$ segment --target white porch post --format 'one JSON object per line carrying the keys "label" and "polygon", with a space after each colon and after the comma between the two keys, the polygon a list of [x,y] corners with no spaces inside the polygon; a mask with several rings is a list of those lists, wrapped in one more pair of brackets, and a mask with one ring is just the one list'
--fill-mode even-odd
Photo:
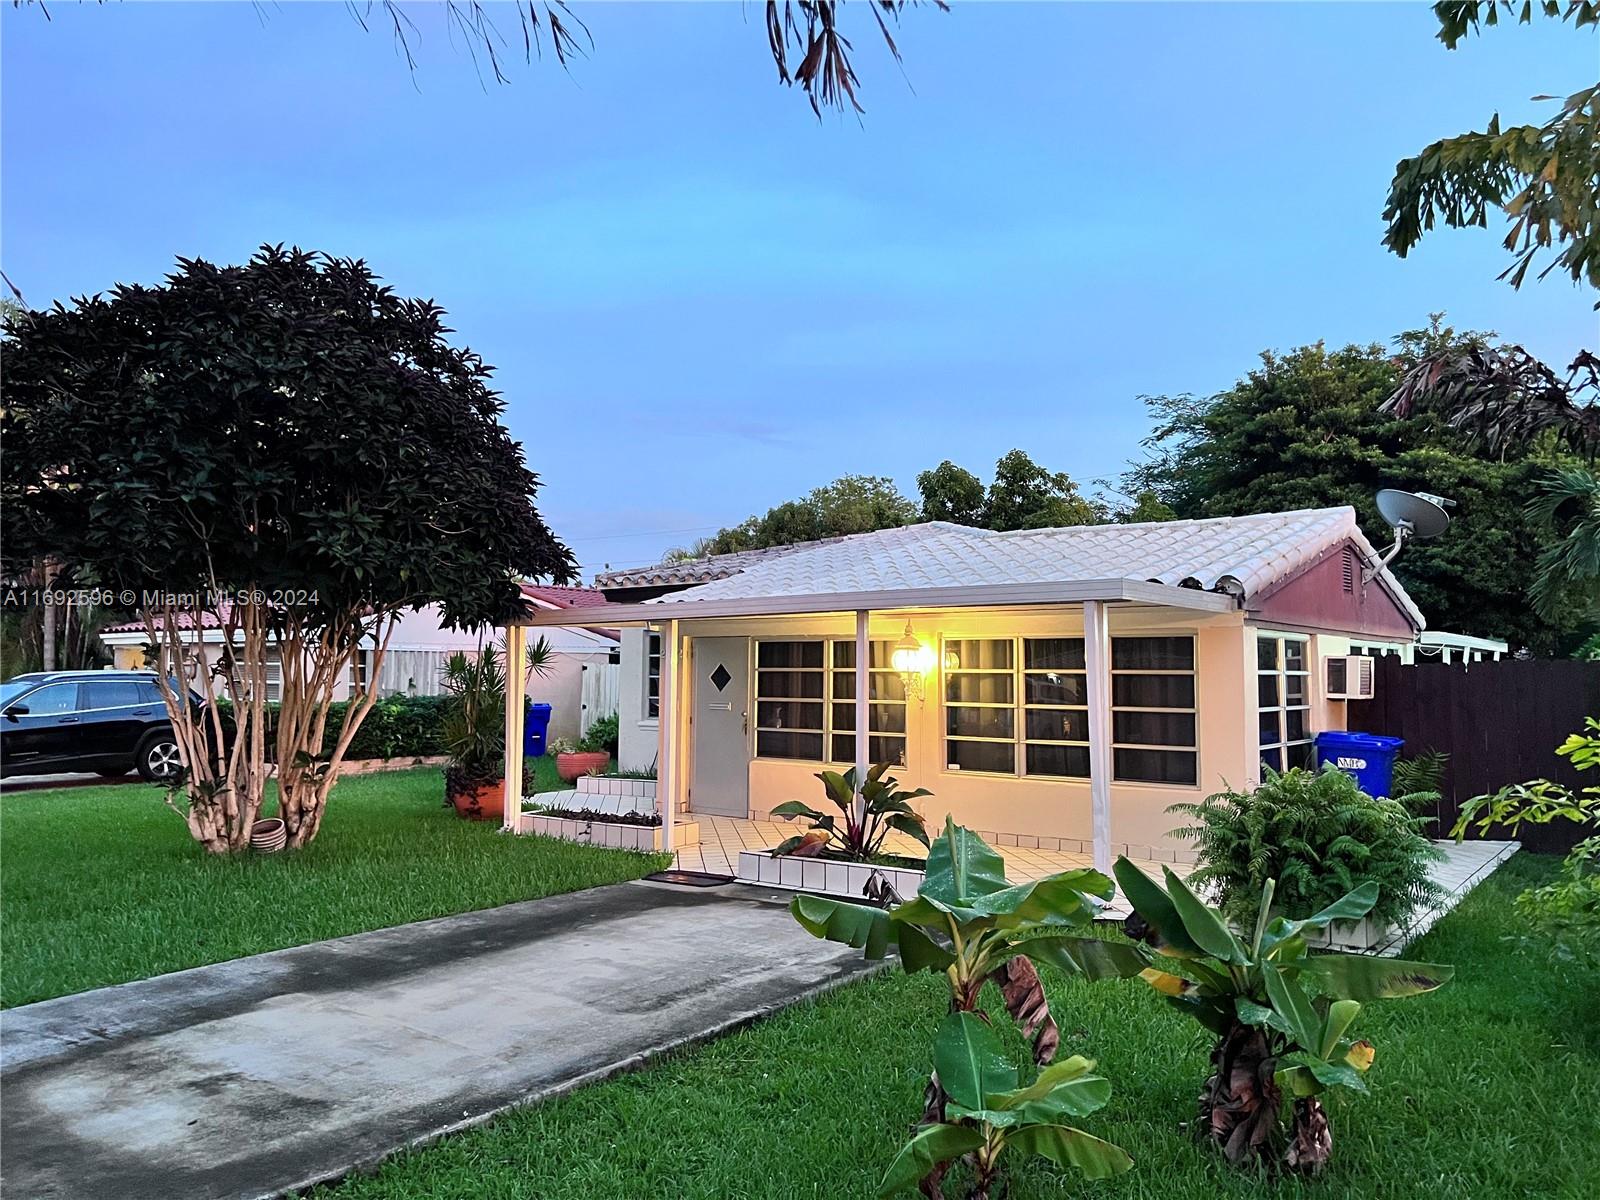
{"label": "white porch post", "polygon": [[523,779],[523,751],[525,716],[526,676],[525,661],[526,627],[514,623],[507,626],[505,640],[505,764],[503,828],[516,833],[520,826]]}
{"label": "white porch post", "polygon": [[1099,871],[1108,872],[1111,866],[1110,791],[1111,770],[1110,647],[1107,609],[1102,601],[1085,601],[1083,605],[1086,663],[1090,784],[1094,865]]}
{"label": "white porch post", "polygon": [[860,794],[870,767],[869,726],[869,611],[859,609],[855,614],[855,737],[856,821],[865,821],[865,803]]}
{"label": "white porch post", "polygon": [[675,853],[675,821],[680,774],[678,726],[679,722],[680,674],[678,620],[671,619],[664,622],[661,632],[662,641],[659,686],[657,778],[657,805],[662,824],[662,850],[670,854]]}

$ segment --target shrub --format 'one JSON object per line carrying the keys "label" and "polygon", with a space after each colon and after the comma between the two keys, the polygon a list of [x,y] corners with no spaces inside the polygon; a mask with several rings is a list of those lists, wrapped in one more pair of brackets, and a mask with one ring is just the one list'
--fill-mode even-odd
{"label": "shrub", "polygon": [[1360,791],[1352,777],[1330,765],[1320,773],[1298,768],[1279,774],[1268,768],[1264,782],[1252,793],[1222,792],[1196,804],[1177,804],[1168,809],[1194,821],[1173,835],[1194,840],[1200,866],[1189,878],[1194,885],[1214,885],[1223,913],[1244,927],[1254,926],[1263,886],[1270,880],[1277,880],[1276,900],[1283,912],[1319,911],[1368,881],[1380,885],[1371,917],[1380,924],[1400,924],[1417,908],[1439,900],[1443,890],[1429,878],[1429,866],[1443,857],[1424,834],[1432,819],[1412,815],[1412,807],[1422,797],[1373,798]]}
{"label": "shrub", "polygon": [[619,735],[620,730],[618,713],[614,712],[592,722],[579,740],[578,750],[589,752],[603,751],[615,757],[618,751]]}

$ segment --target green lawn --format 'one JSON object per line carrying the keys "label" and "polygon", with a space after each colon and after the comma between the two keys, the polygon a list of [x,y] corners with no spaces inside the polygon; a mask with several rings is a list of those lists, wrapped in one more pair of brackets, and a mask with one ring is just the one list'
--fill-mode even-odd
{"label": "green lawn", "polygon": [[636,878],[667,865],[667,858],[599,849],[544,838],[504,836],[497,825],[467,822],[442,806],[441,772],[434,767],[350,777],[337,785],[318,839],[302,853],[223,860],[200,852],[154,786],[140,784],[13,793],[0,796],[0,1004],[10,1006],[317,940]]}
{"label": "green lawn", "polygon": [[[1335,1158],[1328,1174],[1314,1182],[1237,1173],[1178,1128],[1193,1112],[1208,1052],[1194,1025],[1136,983],[1084,985],[1050,977],[1051,999],[1063,1031],[1063,1052],[1095,1056],[1117,1090],[1109,1108],[1082,1123],[1131,1150],[1137,1167],[1117,1180],[1091,1184],[1032,1164],[1014,1172],[1010,1200],[1067,1196],[1208,1200],[1212,1197],[1465,1200],[1600,1197],[1600,969],[1553,963],[1547,947],[1519,945],[1509,903],[1516,890],[1553,871],[1553,861],[1518,857],[1496,874],[1410,953],[1458,964],[1457,982],[1430,996],[1369,1006],[1357,1027],[1378,1046],[1369,1097],[1333,1104]],[[558,1196],[570,1200],[655,1196],[789,1200],[869,1196],[919,1110],[932,1032],[945,1006],[942,981],[894,975],[856,984],[701,1048],[394,1160],[377,1174],[318,1191],[319,1200]]]}

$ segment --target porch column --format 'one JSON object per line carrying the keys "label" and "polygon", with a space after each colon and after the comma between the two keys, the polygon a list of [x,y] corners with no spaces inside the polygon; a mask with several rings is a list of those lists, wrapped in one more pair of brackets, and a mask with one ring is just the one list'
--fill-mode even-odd
{"label": "porch column", "polygon": [[520,825],[523,778],[523,754],[526,684],[526,627],[513,623],[507,626],[505,641],[505,766],[503,828],[516,833]]}
{"label": "porch column", "polygon": [[1086,665],[1090,783],[1094,866],[1100,871],[1109,872],[1111,866],[1110,791],[1111,770],[1110,645],[1107,609],[1102,601],[1085,601],[1083,607]]}
{"label": "porch column", "polygon": [[871,766],[869,748],[869,715],[867,703],[869,696],[869,612],[862,610],[855,613],[855,694],[857,702],[855,706],[855,766],[858,785],[864,783],[867,772]]}
{"label": "porch column", "polygon": [[678,620],[671,619],[664,622],[661,631],[662,646],[659,683],[657,779],[657,805],[662,824],[662,848],[665,853],[675,853],[675,820],[679,787],[680,766],[677,755],[678,748],[679,696],[680,674]]}

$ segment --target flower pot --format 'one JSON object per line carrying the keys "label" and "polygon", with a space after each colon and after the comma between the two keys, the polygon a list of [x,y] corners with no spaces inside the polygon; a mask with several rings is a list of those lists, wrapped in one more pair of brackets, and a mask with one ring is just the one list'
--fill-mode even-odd
{"label": "flower pot", "polygon": [[464,818],[478,820],[502,820],[504,815],[505,793],[505,783],[502,778],[470,788],[459,790],[452,794],[451,798],[458,814]]}
{"label": "flower pot", "polygon": [[285,847],[287,839],[287,831],[285,823],[281,818],[268,818],[257,820],[253,825],[250,840],[252,850],[258,853],[269,854],[279,852]]}
{"label": "flower pot", "polygon": [[582,776],[602,771],[608,766],[611,760],[610,754],[606,751],[578,752],[559,753],[556,757],[556,766],[559,777],[568,782],[574,782]]}

